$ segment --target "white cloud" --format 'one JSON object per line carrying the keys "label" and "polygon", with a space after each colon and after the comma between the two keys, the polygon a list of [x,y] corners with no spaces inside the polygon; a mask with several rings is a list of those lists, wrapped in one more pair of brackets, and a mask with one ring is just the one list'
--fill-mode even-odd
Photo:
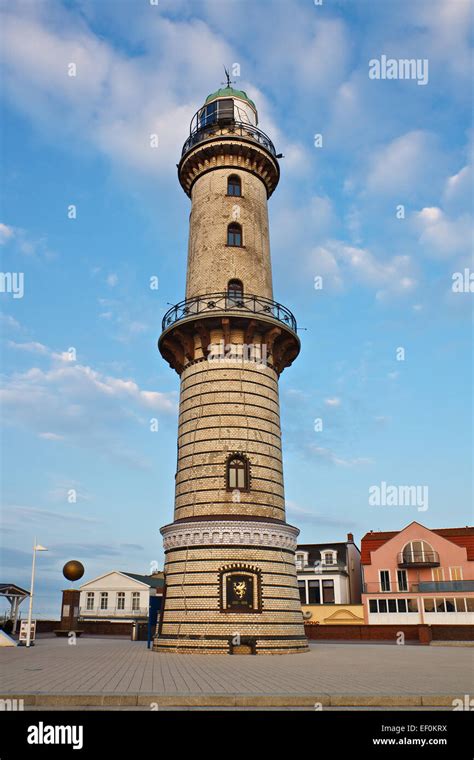
{"label": "white cloud", "polygon": [[425,187],[432,189],[437,185],[441,183],[444,169],[444,161],[441,153],[438,148],[437,139],[433,134],[420,130],[416,130],[407,133],[393,140],[388,144],[376,150],[370,161],[370,166],[366,182],[367,190],[371,193],[397,197],[401,203]]}
{"label": "white cloud", "polygon": [[114,287],[117,285],[118,281],[118,275],[115,273],[110,273],[107,278],[106,282],[110,287]]}
{"label": "white cloud", "polygon": [[0,244],[4,244],[10,239],[14,236],[14,229],[6,224],[0,223]]}
{"label": "white cloud", "polygon": [[425,207],[420,211],[413,214],[414,225],[419,237],[419,242],[430,257],[437,258],[452,258],[459,254],[472,249],[473,233],[474,232],[472,219],[468,214],[464,214],[455,219],[450,219],[440,207]]}
{"label": "white cloud", "polygon": [[[92,32],[79,14],[57,7],[49,14],[33,13],[29,7],[20,4],[0,14],[5,36],[1,56],[4,66],[5,90],[16,106],[46,132],[67,140],[69,134],[80,132],[84,140],[116,162],[149,173],[174,172],[174,163],[170,162],[169,155],[179,155],[191,112],[200,104],[193,101],[196,93],[202,93],[202,83],[208,81],[221,67],[222,61],[231,59],[229,47],[200,20],[175,22],[160,16],[149,16],[149,29],[155,48],[129,58]],[[152,148],[149,141],[152,134],[158,134],[159,148]],[[76,67],[76,76],[68,76],[68,67],[72,62]]]}
{"label": "white cloud", "polygon": [[327,406],[332,407],[337,407],[341,405],[341,399],[337,397],[332,397],[334,398],[328,398],[324,400],[324,402]]}
{"label": "white cloud", "polygon": [[123,428],[127,424],[148,425],[148,415],[167,415],[176,411],[176,394],[142,389],[134,380],[110,376],[78,363],[66,360],[67,354],[56,353],[39,343],[28,343],[15,346],[51,361],[48,369],[33,367],[24,372],[11,374],[5,378],[0,395],[2,402],[4,423],[24,427],[44,439],[62,441],[87,448],[98,448],[139,466],[139,460],[133,452],[128,451]]}
{"label": "white cloud", "polygon": [[317,248],[313,252],[311,264],[315,274],[320,274],[322,269],[326,268],[326,278],[331,288],[339,288],[345,284],[347,288],[354,283],[377,289],[376,295],[379,300],[391,295],[403,295],[412,291],[416,288],[417,283],[414,264],[408,255],[399,255],[386,259],[379,258],[366,248],[352,246],[340,241],[327,241],[324,245]]}
{"label": "white cloud", "polygon": [[317,446],[311,443],[308,447],[309,453],[315,457],[329,464],[344,467],[356,467],[362,465],[372,464],[373,460],[369,458],[358,457],[349,459],[339,456],[329,448]]}
{"label": "white cloud", "polygon": [[0,323],[4,326],[2,327],[17,331],[21,330],[21,326],[19,322],[14,318],[10,315],[0,311]]}

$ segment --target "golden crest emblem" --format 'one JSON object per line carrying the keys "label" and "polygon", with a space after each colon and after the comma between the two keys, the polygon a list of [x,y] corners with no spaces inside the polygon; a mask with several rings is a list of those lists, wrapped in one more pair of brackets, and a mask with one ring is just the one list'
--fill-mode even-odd
{"label": "golden crest emblem", "polygon": [[233,582],[233,589],[235,594],[239,599],[243,598],[246,592],[247,586],[246,582],[244,580],[237,582]]}

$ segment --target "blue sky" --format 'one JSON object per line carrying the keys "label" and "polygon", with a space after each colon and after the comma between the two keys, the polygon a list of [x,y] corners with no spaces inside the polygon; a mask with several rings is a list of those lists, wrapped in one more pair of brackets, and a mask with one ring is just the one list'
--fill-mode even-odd
{"label": "blue sky", "polygon": [[[280,185],[269,203],[275,298],[293,310],[301,330],[302,354],[280,378],[288,521],[300,527],[302,542],[341,541],[352,530],[357,542],[368,529],[396,529],[416,519],[432,528],[472,524],[472,292],[453,293],[452,274],[472,268],[472,131],[469,70],[472,21],[468,2],[367,0],[358,2],[295,0],[159,0],[157,7],[146,0],[2,1],[2,196],[0,223],[2,271],[24,273],[24,297],[0,292],[2,316],[3,524],[3,579],[28,587],[33,536],[50,550],[39,556],[37,612],[42,617],[58,613],[63,563],[73,558],[83,561],[88,579],[113,568],[145,573],[163,558],[159,527],[172,520],[178,378],[155,349],[164,310],[184,297],[189,201],[177,183],[176,166],[192,115],[223,80],[223,64],[241,66],[235,81],[257,104],[261,127],[284,155]],[[368,506],[368,488],[381,483],[429,486],[429,509],[421,514],[415,506]],[[412,80],[371,80],[368,60],[381,57],[428,59],[430,80],[423,86]],[[158,133],[159,147],[151,149],[149,135]],[[323,277],[323,289],[314,290],[314,277]],[[159,277],[159,290],[149,289],[152,276]],[[159,432],[149,431],[152,418],[159,419]],[[67,76],[69,63],[76,63],[76,77]],[[76,205],[77,219],[68,218],[69,205]],[[323,430],[314,431],[315,418],[323,419]],[[315,147],[315,134],[323,135],[323,147]],[[399,347],[405,350],[405,361],[396,360]],[[404,205],[405,217],[397,218],[397,206]]]}

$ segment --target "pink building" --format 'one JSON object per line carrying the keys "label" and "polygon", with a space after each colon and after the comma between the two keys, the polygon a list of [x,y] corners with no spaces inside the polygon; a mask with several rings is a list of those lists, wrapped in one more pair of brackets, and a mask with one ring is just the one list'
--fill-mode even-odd
{"label": "pink building", "polygon": [[400,531],[380,532],[370,531],[361,540],[361,558],[363,577],[363,589],[362,598],[365,622],[371,624],[413,624],[417,623],[436,624],[474,624],[474,527],[430,529],[414,521]]}

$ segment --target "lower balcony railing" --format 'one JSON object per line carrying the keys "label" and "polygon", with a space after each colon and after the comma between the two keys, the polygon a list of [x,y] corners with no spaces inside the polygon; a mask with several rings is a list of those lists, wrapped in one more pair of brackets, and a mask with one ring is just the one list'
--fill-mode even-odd
{"label": "lower balcony railing", "polygon": [[432,592],[474,592],[474,580],[452,580],[450,581],[419,581],[419,591],[423,593]]}
{"label": "lower balcony railing", "polygon": [[197,296],[180,302],[167,311],[163,318],[162,325],[163,331],[178,321],[194,316],[216,312],[228,312],[259,315],[270,317],[286,325],[296,332],[297,328],[296,320],[291,311],[279,303],[261,296],[253,295],[234,296],[226,292],[219,292]]}

